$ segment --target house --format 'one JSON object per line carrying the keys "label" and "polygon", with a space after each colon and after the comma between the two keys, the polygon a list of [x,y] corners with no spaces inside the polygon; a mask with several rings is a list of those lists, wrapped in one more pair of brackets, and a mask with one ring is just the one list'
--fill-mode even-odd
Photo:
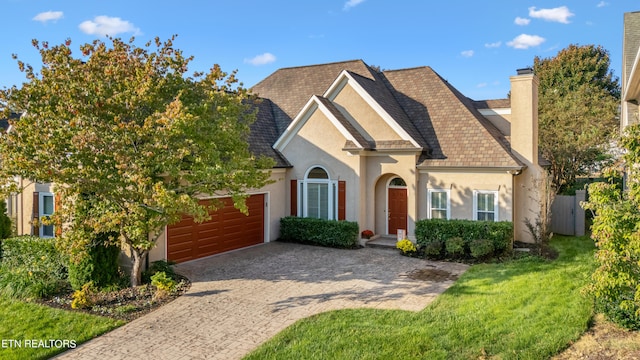
{"label": "house", "polygon": [[[414,238],[416,220],[428,218],[436,218],[513,221],[516,240],[533,241],[525,226],[525,219],[535,220],[539,213],[540,184],[544,171],[539,164],[537,141],[537,79],[530,69],[524,69],[511,78],[511,99],[474,101],[464,96],[430,67],[385,71],[378,71],[360,60],[333,63],[280,69],[253,87],[253,92],[263,99],[249,140],[252,151],[273,157],[278,162],[272,173],[273,184],[249,193],[250,217],[239,215],[229,206],[206,224],[194,224],[188,219],[170,226],[149,257],[184,261],[219,252],[208,246],[215,243],[223,249],[271,241],[278,238],[280,218],[288,215],[357,221],[362,230],[369,229],[378,234],[394,234],[403,229],[410,238]],[[244,245],[230,245],[235,239],[243,239]]]}
{"label": "house", "polygon": [[640,119],[639,113],[640,93],[640,11],[636,12],[628,12],[624,14],[623,19],[624,26],[623,33],[623,46],[622,81],[621,104],[620,129],[623,131],[625,127],[631,124],[637,124]]}
{"label": "house", "polygon": [[[277,162],[271,173],[272,184],[248,192],[249,216],[241,215],[226,198],[224,208],[216,212],[208,222],[197,224],[185,217],[181,222],[169,226],[150,254],[150,260],[167,259],[181,262],[277,239],[279,235],[279,220],[286,215],[357,221],[361,230],[369,229],[382,236],[403,231],[413,240],[417,220],[429,218],[465,219],[513,222],[515,240],[533,241],[525,226],[525,219],[535,220],[540,212],[540,183],[544,173],[539,163],[537,140],[537,111],[538,81],[531,69],[521,69],[511,79],[511,99],[474,101],[464,96],[429,66],[381,72],[360,60],[279,69],[252,88],[253,92],[261,98],[249,141],[252,152],[272,157]],[[22,198],[21,213],[24,218],[46,215],[50,191],[33,185],[39,201]],[[19,231],[36,231],[23,224]],[[36,229],[50,233],[51,229]]]}

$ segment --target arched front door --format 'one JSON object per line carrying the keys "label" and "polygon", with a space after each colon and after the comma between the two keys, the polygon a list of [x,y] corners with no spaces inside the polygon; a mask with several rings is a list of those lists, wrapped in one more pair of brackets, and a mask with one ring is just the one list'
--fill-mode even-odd
{"label": "arched front door", "polygon": [[387,211],[388,221],[388,234],[396,234],[399,229],[407,231],[407,210],[408,204],[406,183],[401,178],[397,177],[391,180],[388,186],[388,207]]}

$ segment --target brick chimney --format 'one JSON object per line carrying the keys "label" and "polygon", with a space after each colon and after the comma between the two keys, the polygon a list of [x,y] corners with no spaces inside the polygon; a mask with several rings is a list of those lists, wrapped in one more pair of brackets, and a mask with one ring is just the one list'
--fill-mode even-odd
{"label": "brick chimney", "polygon": [[517,69],[517,75],[510,77],[511,87],[511,130],[510,138],[512,152],[528,165],[538,165],[538,89],[539,81],[531,68]]}

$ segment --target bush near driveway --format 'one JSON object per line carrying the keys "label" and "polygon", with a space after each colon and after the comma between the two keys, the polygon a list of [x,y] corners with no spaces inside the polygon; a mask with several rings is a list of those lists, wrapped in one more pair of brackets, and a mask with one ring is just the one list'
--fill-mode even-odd
{"label": "bush near driveway", "polygon": [[281,219],[280,226],[280,240],[290,242],[294,242],[340,248],[354,248],[358,246],[359,227],[357,222],[329,220],[288,216]]}

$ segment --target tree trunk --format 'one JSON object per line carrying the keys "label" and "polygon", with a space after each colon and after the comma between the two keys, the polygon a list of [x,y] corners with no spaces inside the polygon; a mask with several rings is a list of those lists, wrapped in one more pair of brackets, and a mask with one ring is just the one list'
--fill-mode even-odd
{"label": "tree trunk", "polygon": [[141,284],[142,265],[148,254],[148,251],[145,250],[141,251],[131,248],[133,259],[131,274],[130,273],[131,281],[131,287],[137,286]]}

